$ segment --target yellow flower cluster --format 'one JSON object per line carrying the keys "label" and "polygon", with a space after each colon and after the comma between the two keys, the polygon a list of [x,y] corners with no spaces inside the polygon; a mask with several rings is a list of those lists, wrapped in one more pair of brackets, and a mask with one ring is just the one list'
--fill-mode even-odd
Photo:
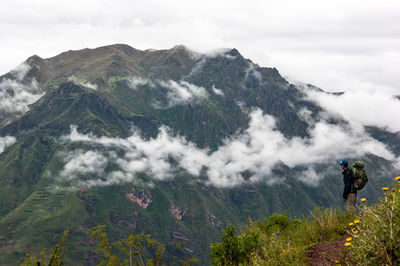
{"label": "yellow flower cluster", "polygon": [[383,192],[384,191],[388,191],[389,189],[389,187],[382,187]]}
{"label": "yellow flower cluster", "polygon": [[366,198],[361,198],[361,202],[365,202],[366,200]]}
{"label": "yellow flower cluster", "polygon": [[[346,238],[346,240],[347,241],[344,245],[347,247],[352,245],[351,244],[352,237],[350,237]],[[360,221],[356,220],[354,222],[358,221],[357,222],[357,223]],[[351,224],[353,224],[352,222]]]}

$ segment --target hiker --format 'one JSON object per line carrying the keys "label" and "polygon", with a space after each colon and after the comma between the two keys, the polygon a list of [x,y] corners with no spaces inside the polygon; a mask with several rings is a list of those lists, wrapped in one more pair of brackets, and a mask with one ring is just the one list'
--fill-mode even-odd
{"label": "hiker", "polygon": [[356,207],[357,189],[356,190],[353,184],[353,180],[349,165],[347,161],[343,160],[338,163],[339,164],[342,171],[344,186],[343,197],[345,200],[346,211],[349,212],[354,212],[356,211]]}

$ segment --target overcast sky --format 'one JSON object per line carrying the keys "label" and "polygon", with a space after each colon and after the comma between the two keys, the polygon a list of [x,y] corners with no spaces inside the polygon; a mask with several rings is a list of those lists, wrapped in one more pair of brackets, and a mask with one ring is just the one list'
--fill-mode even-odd
{"label": "overcast sky", "polygon": [[296,80],[313,84],[329,91],[358,90],[378,91],[393,94],[400,94],[400,20],[400,1],[341,0],[263,1],[211,0],[196,1],[182,0],[151,0],[141,1],[107,0],[83,1],[71,0],[67,1],[41,0],[2,0],[0,11],[0,73],[4,74],[33,54],[48,58],[70,49],[92,48],[115,43],[124,43],[139,49],[153,48],[157,49],[170,48],[177,44],[181,44],[198,51],[205,51],[221,47],[236,48],[245,56],[261,66],[274,66],[284,75]]}

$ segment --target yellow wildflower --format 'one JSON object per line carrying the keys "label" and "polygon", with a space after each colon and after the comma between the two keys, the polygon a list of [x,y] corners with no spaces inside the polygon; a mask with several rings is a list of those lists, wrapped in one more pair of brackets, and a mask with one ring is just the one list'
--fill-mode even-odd
{"label": "yellow wildflower", "polygon": [[335,263],[338,264],[339,262],[339,260],[335,260]]}
{"label": "yellow wildflower", "polygon": [[351,242],[346,242],[344,245],[347,247],[351,245]]}
{"label": "yellow wildflower", "polygon": [[389,187],[382,187],[382,190],[385,191],[389,190]]}
{"label": "yellow wildflower", "polygon": [[396,180],[400,180],[400,176],[398,176],[394,179]]}
{"label": "yellow wildflower", "polygon": [[351,222],[347,225],[352,226],[355,224],[352,222]]}
{"label": "yellow wildflower", "polygon": [[348,242],[352,240],[352,239],[353,238],[350,237],[346,238],[346,242],[347,240]]}
{"label": "yellow wildflower", "polygon": [[355,221],[354,219],[354,224],[356,224],[360,223],[360,222],[357,218]]}
{"label": "yellow wildflower", "polygon": [[365,202],[366,200],[366,198],[361,198],[361,202]]}
{"label": "yellow wildflower", "polygon": [[355,229],[354,234],[358,234],[358,232],[360,231],[356,230]]}
{"label": "yellow wildflower", "polygon": [[398,191],[400,194],[400,189]]}

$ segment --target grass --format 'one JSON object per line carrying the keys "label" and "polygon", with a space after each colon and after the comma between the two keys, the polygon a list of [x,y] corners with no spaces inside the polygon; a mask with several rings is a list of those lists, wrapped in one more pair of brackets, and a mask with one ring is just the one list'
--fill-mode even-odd
{"label": "grass", "polygon": [[366,199],[362,206],[359,214],[354,221],[349,221],[348,233],[351,237],[347,249],[348,259],[349,263],[364,265],[400,265],[400,175],[394,184],[388,187],[382,187],[384,195],[378,203],[369,205]]}
{"label": "grass", "polygon": [[[247,238],[252,235],[253,242],[246,241],[238,244],[243,245],[242,250],[247,250],[248,252],[235,260],[226,257],[223,257],[230,252],[225,253],[220,249],[229,248],[228,242],[233,242],[224,238],[222,243],[211,244],[212,255],[210,255],[213,265],[301,265],[307,263],[306,254],[309,248],[314,245],[322,242],[340,240],[346,232],[346,224],[353,214],[347,214],[337,209],[317,209],[307,218],[300,219],[296,218],[290,218],[284,214],[272,214],[271,216],[260,221],[250,221],[250,223],[243,233],[232,238],[242,239]],[[248,249],[247,245],[254,248]]]}
{"label": "grass", "polygon": [[321,243],[340,240],[347,236],[342,253],[338,255],[336,262],[339,265],[400,265],[400,176],[398,176],[392,186],[382,187],[383,197],[376,203],[369,205],[366,198],[360,198],[361,206],[358,213],[345,213],[338,209],[316,209],[309,217],[300,219],[290,218],[284,214],[274,214],[260,221],[251,221],[248,225],[240,234],[236,234],[236,228],[228,226],[223,234],[221,243],[216,243],[209,245],[212,252],[210,256],[213,265],[302,265],[307,264],[307,253],[312,246]]}

